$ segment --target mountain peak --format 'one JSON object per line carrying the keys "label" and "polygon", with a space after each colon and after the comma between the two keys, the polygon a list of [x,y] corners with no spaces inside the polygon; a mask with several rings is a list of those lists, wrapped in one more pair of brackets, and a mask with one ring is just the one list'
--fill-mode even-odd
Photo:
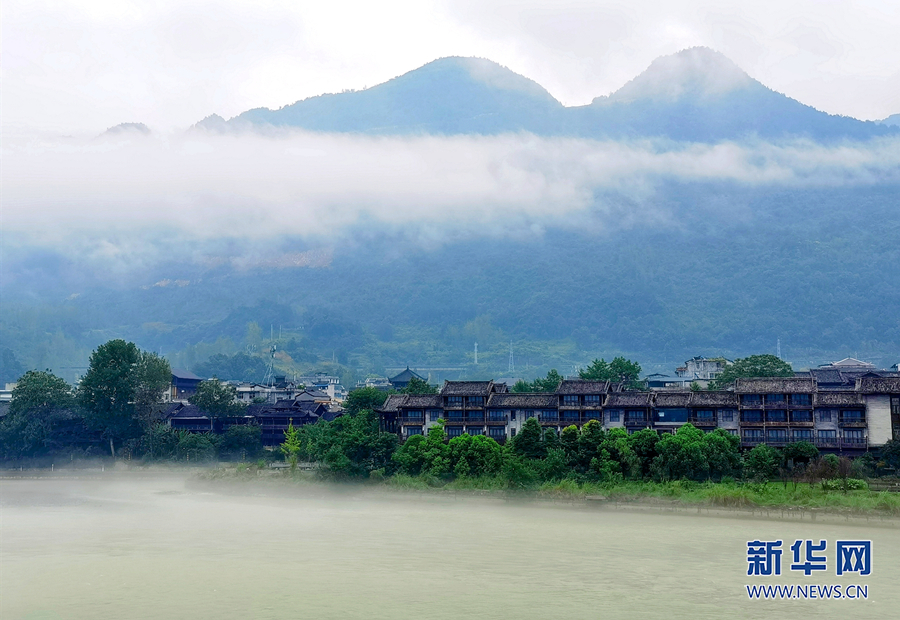
{"label": "mountain peak", "polygon": [[647,99],[674,102],[686,96],[705,98],[712,98],[748,88],[758,83],[724,55],[712,49],[704,47],[695,47],[655,59],[646,70],[609,97],[610,101],[627,102]]}

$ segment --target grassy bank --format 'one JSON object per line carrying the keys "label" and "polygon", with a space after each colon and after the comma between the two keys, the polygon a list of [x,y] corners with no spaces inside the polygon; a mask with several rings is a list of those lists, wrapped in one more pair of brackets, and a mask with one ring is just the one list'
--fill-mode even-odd
{"label": "grassy bank", "polygon": [[[383,478],[374,478],[358,483],[370,488],[381,488],[432,493],[470,493],[482,495],[508,495],[569,501],[627,502],[746,509],[768,508],[801,509],[824,512],[900,516],[900,493],[877,492],[866,489],[847,490],[824,490],[820,484],[812,485],[805,483],[784,485],[779,482],[758,483],[673,481],[669,482],[626,481],[613,484],[602,484],[569,480],[546,482],[529,489],[510,491],[505,481],[498,477],[466,477],[447,480],[429,476],[412,476],[399,474]],[[270,471],[244,466],[236,468],[221,468],[204,472],[199,476],[204,480],[267,480],[277,483],[300,484],[317,484],[328,480],[313,472]]]}

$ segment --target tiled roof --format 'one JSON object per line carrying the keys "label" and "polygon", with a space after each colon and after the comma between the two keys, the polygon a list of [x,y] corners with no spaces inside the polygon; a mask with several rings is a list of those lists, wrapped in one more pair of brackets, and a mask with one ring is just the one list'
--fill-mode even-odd
{"label": "tiled roof", "polygon": [[827,406],[832,405],[836,406],[849,405],[855,405],[862,404],[862,400],[859,394],[851,392],[843,392],[829,391],[827,392],[819,392],[815,395],[814,402],[815,406]]}
{"label": "tiled roof", "polygon": [[496,394],[490,396],[487,403],[487,407],[502,408],[527,409],[556,408],[558,402],[557,395],[550,393],[506,393]]}
{"label": "tiled roof", "polygon": [[452,395],[475,396],[483,396],[487,397],[491,390],[493,381],[446,381],[441,391],[442,396]]}
{"label": "tiled roof", "polygon": [[407,394],[390,394],[384,403],[378,410],[385,413],[396,413],[400,407],[404,405],[409,397]]}
{"label": "tiled roof", "polygon": [[557,388],[556,393],[561,395],[582,394],[606,394],[609,390],[609,381],[569,380],[563,380]]}
{"label": "tiled roof", "polygon": [[652,394],[648,392],[619,392],[611,394],[607,397],[607,401],[604,406],[608,408],[613,407],[649,407]]}
{"label": "tiled roof", "polygon": [[429,395],[414,395],[410,394],[403,405],[404,407],[415,408],[439,408],[442,404],[441,396],[439,394]]}
{"label": "tiled roof", "polygon": [[654,394],[654,405],[657,407],[688,407],[691,402],[691,392],[661,392]]}
{"label": "tiled roof", "polygon": [[860,393],[869,394],[877,393],[900,394],[900,376],[886,377],[870,377],[860,377],[857,381],[856,388]]}
{"label": "tiled roof", "polygon": [[816,389],[815,380],[811,378],[795,377],[768,377],[766,378],[742,378],[736,379],[734,389],[736,393],[757,393],[761,394],[770,393],[776,394],[783,393],[813,393]]}
{"label": "tiled roof", "polygon": [[736,407],[738,404],[738,399],[736,394],[732,392],[722,391],[698,391],[691,394],[691,405],[695,407],[712,406]]}

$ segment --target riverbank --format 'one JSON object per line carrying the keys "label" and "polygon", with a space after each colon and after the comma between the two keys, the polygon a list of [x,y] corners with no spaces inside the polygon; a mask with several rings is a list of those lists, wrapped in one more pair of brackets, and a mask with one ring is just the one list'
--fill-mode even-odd
{"label": "riverbank", "polygon": [[[567,480],[545,483],[529,489],[509,490],[500,478],[461,478],[445,481],[432,477],[416,477],[399,474],[381,479],[344,483],[360,490],[377,489],[413,495],[494,497],[500,499],[547,501],[587,506],[643,509],[736,511],[798,519],[815,519],[827,516],[842,518],[858,517],[896,520],[900,525],[900,494],[862,489],[844,491],[823,489],[821,485],[769,483],[698,483],[689,481],[657,482],[631,481],[608,485]],[[199,472],[193,477],[199,483],[238,482],[280,486],[326,486],[334,483],[310,471],[267,471],[250,468],[220,468]]]}

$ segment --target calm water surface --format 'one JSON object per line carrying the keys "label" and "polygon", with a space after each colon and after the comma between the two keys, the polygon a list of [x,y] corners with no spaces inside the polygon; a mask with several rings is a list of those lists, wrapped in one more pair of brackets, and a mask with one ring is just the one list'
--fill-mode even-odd
{"label": "calm water surface", "polygon": [[[0,480],[0,619],[29,619],[430,618],[667,618],[811,618],[872,619],[900,618],[900,528],[872,524],[791,522],[735,516],[722,517],[516,504],[494,500],[413,497],[357,490],[293,489],[279,491],[251,486],[215,493],[186,484],[184,476],[107,474],[97,479],[34,479]],[[744,583],[766,583],[765,579],[746,577],[746,541],[763,540],[828,539],[873,539],[874,570],[870,578],[836,578],[830,554],[827,574],[808,578],[788,572],[768,583],[867,583],[869,600],[748,601]]]}

